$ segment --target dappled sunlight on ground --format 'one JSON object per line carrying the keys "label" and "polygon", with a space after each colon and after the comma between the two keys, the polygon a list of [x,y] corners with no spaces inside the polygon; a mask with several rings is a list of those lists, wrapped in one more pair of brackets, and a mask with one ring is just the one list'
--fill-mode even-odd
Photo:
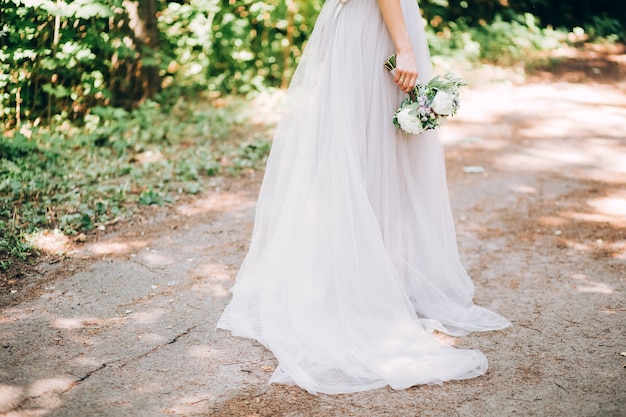
{"label": "dappled sunlight on ground", "polygon": [[[485,166],[487,173],[493,168],[510,171],[542,171],[564,173],[581,178],[587,178],[614,183],[626,182],[626,127],[624,123],[626,115],[626,96],[608,86],[602,86],[592,89],[585,85],[546,85],[541,84],[516,87],[503,85],[498,89],[485,91],[480,89],[468,90],[463,99],[463,107],[457,116],[443,129],[443,143],[460,145],[482,151],[501,151],[490,166]],[[520,103],[528,104],[520,110]]]}
{"label": "dappled sunlight on ground", "polygon": [[100,360],[96,358],[83,355],[79,356],[72,359],[72,360],[77,366],[82,367],[87,367],[93,369],[95,369],[102,364]]}
{"label": "dappled sunlight on ground", "polygon": [[[509,182],[506,193],[494,193],[493,198],[500,198],[502,210],[512,211],[510,218],[505,215],[507,233],[516,233],[520,241],[537,244],[544,239],[550,239],[559,248],[572,255],[589,253],[593,258],[619,261],[626,258],[626,95],[615,86],[556,83],[518,86],[504,84],[496,88],[476,88],[463,92],[463,106],[459,114],[446,125],[443,134],[444,143],[448,145],[449,172],[467,184],[491,178]],[[501,227],[487,227],[471,229],[487,236],[491,233],[501,233]],[[608,289],[598,285],[588,285],[588,289],[601,292]],[[513,204],[517,204],[517,210],[511,210]],[[519,197],[513,198],[510,193],[514,193]]]}
{"label": "dappled sunlight on ground", "polygon": [[169,311],[162,308],[153,308],[147,311],[139,312],[133,312],[128,314],[129,319],[141,324],[147,325],[154,324],[158,323],[162,321],[165,315],[170,313]]}
{"label": "dappled sunlight on ground", "polygon": [[539,223],[545,226],[552,227],[557,227],[562,226],[567,224],[567,220],[565,218],[554,216],[542,216],[537,219]]}
{"label": "dappled sunlight on ground", "polygon": [[608,217],[613,218],[611,220],[626,226],[626,190],[622,190],[608,196],[589,200],[588,204],[596,209],[596,211]]}
{"label": "dappled sunlight on ground", "polygon": [[146,251],[138,254],[137,257],[137,261],[147,266],[158,267],[170,265],[176,262],[176,261],[173,257],[166,254],[162,254],[150,251]]}
{"label": "dappled sunlight on ground", "polygon": [[572,212],[567,211],[560,213],[564,218],[589,222],[596,222],[598,223],[603,222],[616,223],[616,225],[622,225],[624,222],[624,216],[623,214],[616,219],[616,216],[612,215],[608,215],[601,212],[588,213],[578,212]]}
{"label": "dappled sunlight on ground", "polygon": [[113,239],[109,241],[91,243],[84,246],[77,252],[83,254],[101,255],[122,254],[135,252],[137,250],[146,248],[150,243],[146,240]]}
{"label": "dappled sunlight on ground", "polygon": [[213,194],[209,194],[186,204],[178,205],[176,208],[176,212],[185,216],[195,216],[213,212],[221,212],[235,208],[240,209],[246,206],[253,206],[256,202],[255,200],[237,193],[215,193]]}
{"label": "dappled sunlight on ground", "polygon": [[[181,398],[177,401],[177,404],[164,410],[168,414],[184,416],[203,415],[208,405],[215,398],[207,392],[193,396],[189,396]],[[257,417],[252,414],[244,417]]]}
{"label": "dappled sunlight on ground", "polygon": [[194,290],[212,297],[216,298],[216,299],[229,297],[230,293],[228,289],[230,285],[226,286],[222,284],[208,282],[206,283],[199,283],[194,286]]}
{"label": "dappled sunlight on ground", "polygon": [[[0,386],[0,413],[10,413],[5,415],[15,417],[43,416],[53,411],[62,405],[61,395],[70,389],[75,384],[75,380],[69,376],[59,376],[57,377],[37,379],[25,386],[2,384]],[[32,409],[19,409],[19,405],[30,399],[36,399],[36,408]]]}
{"label": "dappled sunlight on ground", "polygon": [[203,265],[200,265],[192,271],[192,275],[200,278],[208,280],[212,282],[219,283],[227,283],[232,281],[232,272],[226,266],[222,264],[212,263],[208,263]]}
{"label": "dappled sunlight on ground", "polygon": [[45,253],[54,254],[62,254],[68,251],[71,246],[69,236],[64,235],[60,230],[56,229],[52,231],[49,230],[35,233],[27,236],[26,240],[36,249]]}
{"label": "dappled sunlight on ground", "polygon": [[[620,138],[620,132],[623,132],[624,109],[616,106],[607,106],[593,105],[587,112],[566,108],[560,111],[549,111],[547,114],[543,113],[529,114],[525,120],[526,126],[520,126],[519,132],[522,137],[540,139],[544,139],[548,137],[580,137],[581,135],[592,136],[600,134],[608,138]],[[583,120],[587,121],[583,125],[572,123],[572,120]]]}
{"label": "dappled sunlight on ground", "polygon": [[[27,396],[32,396],[34,397],[41,396],[46,393],[53,392],[62,392],[68,389],[74,382],[73,378],[67,377],[57,377],[53,378],[39,379],[30,384],[26,392]],[[59,404],[54,404],[56,407]]]}
{"label": "dappled sunlight on ground", "polygon": [[593,293],[612,294],[616,291],[613,287],[604,283],[591,280],[584,274],[576,273],[571,276],[572,282],[573,287],[580,292],[587,293]]}
{"label": "dappled sunlight on ground", "polygon": [[219,357],[220,355],[224,355],[224,352],[209,345],[199,345],[190,347],[188,351],[188,355],[193,358],[197,358],[205,360],[213,359]]}
{"label": "dappled sunlight on ground", "polygon": [[10,410],[14,405],[19,403],[24,394],[25,389],[23,387],[14,385],[0,384],[0,413],[6,412]]}
{"label": "dappled sunlight on ground", "polygon": [[137,339],[142,341],[143,343],[154,344],[160,344],[164,343],[168,341],[168,338],[163,335],[156,333],[145,333],[140,335],[139,336],[138,334]]}
{"label": "dappled sunlight on ground", "polygon": [[[599,86],[591,90],[587,85],[563,84],[531,84],[521,87],[504,84],[497,88],[477,88],[464,90],[461,96],[462,106],[458,114],[446,127],[444,141],[452,143],[469,136],[482,137],[486,132],[485,127],[488,127],[490,138],[507,140],[507,134],[536,139],[548,139],[548,137],[580,137],[581,133],[587,136],[622,137],[624,132],[624,116],[626,105],[626,96],[610,86]],[[502,124],[499,128],[493,124]],[[496,136],[499,131],[501,136]]]}
{"label": "dappled sunlight on ground", "polygon": [[197,281],[194,285],[194,290],[203,292],[210,296],[218,298],[222,298],[230,296],[229,288],[233,285],[233,271],[230,271],[227,266],[220,264],[210,263],[208,264],[200,265],[191,272],[191,274]]}
{"label": "dappled sunlight on ground", "polygon": [[531,147],[519,148],[511,152],[503,152],[494,163],[499,169],[523,171],[524,170],[558,172],[566,173],[581,178],[589,178],[612,183],[626,182],[626,145],[611,139],[592,139],[578,139],[575,144],[564,139],[562,143],[555,142],[547,143],[536,143]]}
{"label": "dappled sunlight on ground", "polygon": [[616,80],[623,80],[626,73],[626,62],[625,47],[623,43],[612,43],[606,43],[575,45],[568,46],[562,45],[554,50],[550,51],[550,59],[544,65],[539,64],[530,80],[536,81],[553,81],[586,84],[594,83],[614,85]]}
{"label": "dappled sunlight on ground", "polygon": [[545,226],[553,228],[560,241],[560,245],[584,252],[590,252],[616,259],[626,259],[626,196],[622,190],[607,190],[605,196],[601,197],[596,196],[598,189],[592,188],[587,199],[575,201],[570,197],[563,198],[552,210],[552,215],[542,216],[538,218],[539,223]]}
{"label": "dappled sunlight on ground", "polygon": [[514,185],[510,187],[510,190],[517,193],[526,194],[536,194],[538,190],[534,187],[525,185]]}
{"label": "dappled sunlight on ground", "polygon": [[53,327],[55,327],[59,329],[68,330],[78,329],[83,327],[83,321],[86,319],[80,318],[60,318],[53,323]]}

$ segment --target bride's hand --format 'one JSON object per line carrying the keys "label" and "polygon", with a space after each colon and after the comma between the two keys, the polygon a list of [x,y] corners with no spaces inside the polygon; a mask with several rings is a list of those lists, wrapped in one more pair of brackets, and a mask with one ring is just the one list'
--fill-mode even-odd
{"label": "bride's hand", "polygon": [[413,87],[417,84],[418,74],[416,59],[412,49],[407,49],[409,50],[397,51],[396,56],[396,67],[395,78],[394,80],[403,92],[409,93]]}

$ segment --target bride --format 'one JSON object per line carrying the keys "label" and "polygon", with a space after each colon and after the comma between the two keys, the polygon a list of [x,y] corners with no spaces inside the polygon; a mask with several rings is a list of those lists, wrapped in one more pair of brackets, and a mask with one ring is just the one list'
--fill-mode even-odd
{"label": "bride", "polygon": [[[397,131],[390,118],[419,75],[424,81],[431,78],[430,58],[418,6],[415,0],[328,0],[322,10],[289,89],[286,112],[278,125],[259,198],[251,246],[232,289],[233,297],[217,325],[235,335],[256,339],[275,354],[279,364],[269,382],[296,384],[310,392],[334,394],[360,391],[388,385],[395,389],[476,377],[487,371],[487,359],[480,351],[452,348],[433,335],[434,330],[458,336],[473,331],[501,329],[511,324],[505,318],[472,303],[474,287],[460,261],[447,191],[443,153],[436,130],[414,136]],[[394,53],[398,54],[395,79],[383,68],[383,62]]]}

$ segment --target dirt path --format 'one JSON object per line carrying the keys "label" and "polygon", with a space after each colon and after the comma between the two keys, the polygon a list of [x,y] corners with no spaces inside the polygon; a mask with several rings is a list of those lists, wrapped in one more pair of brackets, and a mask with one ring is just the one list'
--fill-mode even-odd
{"label": "dirt path", "polygon": [[422,386],[403,391],[384,389],[342,396],[312,396],[294,387],[264,384],[276,364],[271,354],[255,342],[234,338],[214,328],[248,243],[260,178],[228,181],[194,200],[168,209],[155,209],[152,214],[85,243],[62,262],[42,265],[40,283],[15,294],[3,294],[0,321],[0,416],[274,416],[626,416],[626,356],[626,342],[626,84],[537,84],[513,85],[502,83],[476,88],[465,93],[462,114],[444,130],[451,195],[462,257],[477,286],[477,302],[503,314],[515,324],[511,329],[452,340],[460,346],[480,349],[490,358],[490,372],[481,378],[437,386]]}

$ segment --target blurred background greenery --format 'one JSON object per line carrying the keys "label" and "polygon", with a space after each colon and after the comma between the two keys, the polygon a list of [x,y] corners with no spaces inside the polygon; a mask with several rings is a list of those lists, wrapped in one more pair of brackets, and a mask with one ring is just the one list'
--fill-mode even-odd
{"label": "blurred background greenery", "polygon": [[[69,235],[83,233],[129,216],[141,205],[168,204],[183,195],[199,193],[215,175],[236,175],[263,167],[270,146],[271,128],[256,120],[248,101],[287,86],[324,1],[317,0],[1,0],[0,5],[0,210],[0,271],[9,270],[15,261],[25,260],[32,254],[29,238],[50,229]],[[575,48],[591,43],[612,45],[625,42],[626,7],[613,0],[424,0],[420,2],[433,55],[472,65],[516,66],[525,70],[554,57],[550,52],[562,47]]]}

